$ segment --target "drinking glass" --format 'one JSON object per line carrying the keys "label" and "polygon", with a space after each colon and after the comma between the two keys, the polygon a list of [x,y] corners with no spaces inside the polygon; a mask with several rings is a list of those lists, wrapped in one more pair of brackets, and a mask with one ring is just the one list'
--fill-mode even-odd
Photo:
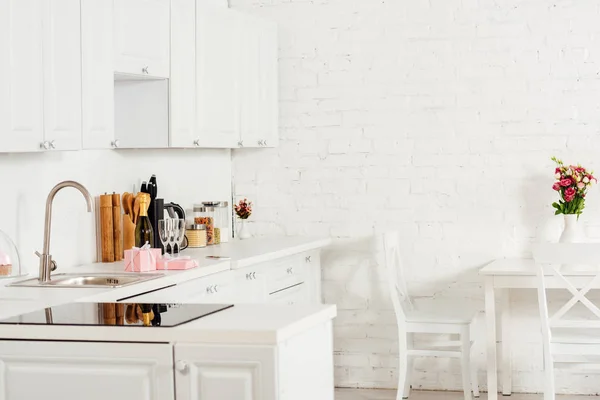
{"label": "drinking glass", "polygon": [[174,230],[176,233],[175,239],[175,243],[177,246],[177,256],[179,256],[180,252],[181,245],[185,236],[185,220],[183,219],[176,219],[172,221],[174,225]]}
{"label": "drinking glass", "polygon": [[172,227],[172,221],[168,219],[163,219],[158,221],[159,239],[160,237],[161,243],[162,243],[165,250],[165,256],[168,256],[167,245],[168,242],[171,235]]}
{"label": "drinking glass", "polygon": [[176,254],[175,247],[179,234],[179,222],[178,224],[179,219],[178,218],[174,218],[170,220],[170,224],[171,226],[169,238],[169,243],[171,250],[171,255],[174,259]]}

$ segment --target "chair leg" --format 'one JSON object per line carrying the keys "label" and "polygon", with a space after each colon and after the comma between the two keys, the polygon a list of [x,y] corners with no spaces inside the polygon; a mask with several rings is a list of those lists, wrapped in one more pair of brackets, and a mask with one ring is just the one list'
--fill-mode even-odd
{"label": "chair leg", "polygon": [[554,373],[554,368],[553,361],[550,355],[545,355],[545,368],[544,375],[545,373],[544,392],[544,400],[555,400],[555,396]]}
{"label": "chair leg", "polygon": [[462,374],[464,397],[465,400],[472,400],[471,391],[471,364],[470,360],[471,358],[471,342],[470,337],[469,326],[462,329],[461,336],[461,362]]}
{"label": "chair leg", "polygon": [[405,332],[399,332],[399,377],[397,395],[397,400],[402,400],[405,395],[405,387],[410,384],[409,381],[409,368],[408,343],[409,335]]}
{"label": "chair leg", "polygon": [[[414,363],[414,357],[408,357],[407,364],[407,369],[405,382],[403,390],[403,399],[408,399],[410,395],[411,389],[411,377],[413,369]],[[407,333],[407,349],[414,349],[413,337],[414,337],[412,333]]]}

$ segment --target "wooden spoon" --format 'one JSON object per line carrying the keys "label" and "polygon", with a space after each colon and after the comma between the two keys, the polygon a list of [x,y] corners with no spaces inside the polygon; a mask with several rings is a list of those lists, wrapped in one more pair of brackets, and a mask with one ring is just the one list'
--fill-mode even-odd
{"label": "wooden spoon", "polygon": [[124,213],[131,216],[132,212],[132,205],[131,198],[132,194],[127,192],[124,192],[122,196],[122,201],[123,205]]}
{"label": "wooden spoon", "polygon": [[144,194],[139,192],[135,199],[133,207],[133,223],[136,224],[137,222],[137,217],[138,219],[140,213],[141,199]]}

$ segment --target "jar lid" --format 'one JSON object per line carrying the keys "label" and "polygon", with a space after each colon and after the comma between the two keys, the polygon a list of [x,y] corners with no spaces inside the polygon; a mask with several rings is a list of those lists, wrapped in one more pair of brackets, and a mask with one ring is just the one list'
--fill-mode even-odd
{"label": "jar lid", "polygon": [[208,207],[196,205],[193,207],[193,211],[196,212],[214,212],[214,207]]}
{"label": "jar lid", "polygon": [[185,229],[192,230],[206,230],[206,225],[204,224],[190,224],[192,225],[187,225],[189,226]]}
{"label": "jar lid", "polygon": [[208,207],[216,207],[220,208],[224,207],[228,207],[228,202],[226,201],[215,201],[211,202],[202,202],[203,206]]}

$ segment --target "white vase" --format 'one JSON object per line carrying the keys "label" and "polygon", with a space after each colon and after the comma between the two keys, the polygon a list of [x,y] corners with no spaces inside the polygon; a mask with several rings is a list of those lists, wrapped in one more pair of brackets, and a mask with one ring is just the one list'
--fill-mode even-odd
{"label": "white vase", "polygon": [[245,219],[239,219],[238,236],[238,238],[242,240],[251,238],[252,236],[249,230],[248,224],[247,223]]}
{"label": "white vase", "polygon": [[585,237],[583,230],[583,225],[579,222],[576,214],[564,214],[564,229],[560,237],[559,242],[562,243],[578,243],[584,241]]}

